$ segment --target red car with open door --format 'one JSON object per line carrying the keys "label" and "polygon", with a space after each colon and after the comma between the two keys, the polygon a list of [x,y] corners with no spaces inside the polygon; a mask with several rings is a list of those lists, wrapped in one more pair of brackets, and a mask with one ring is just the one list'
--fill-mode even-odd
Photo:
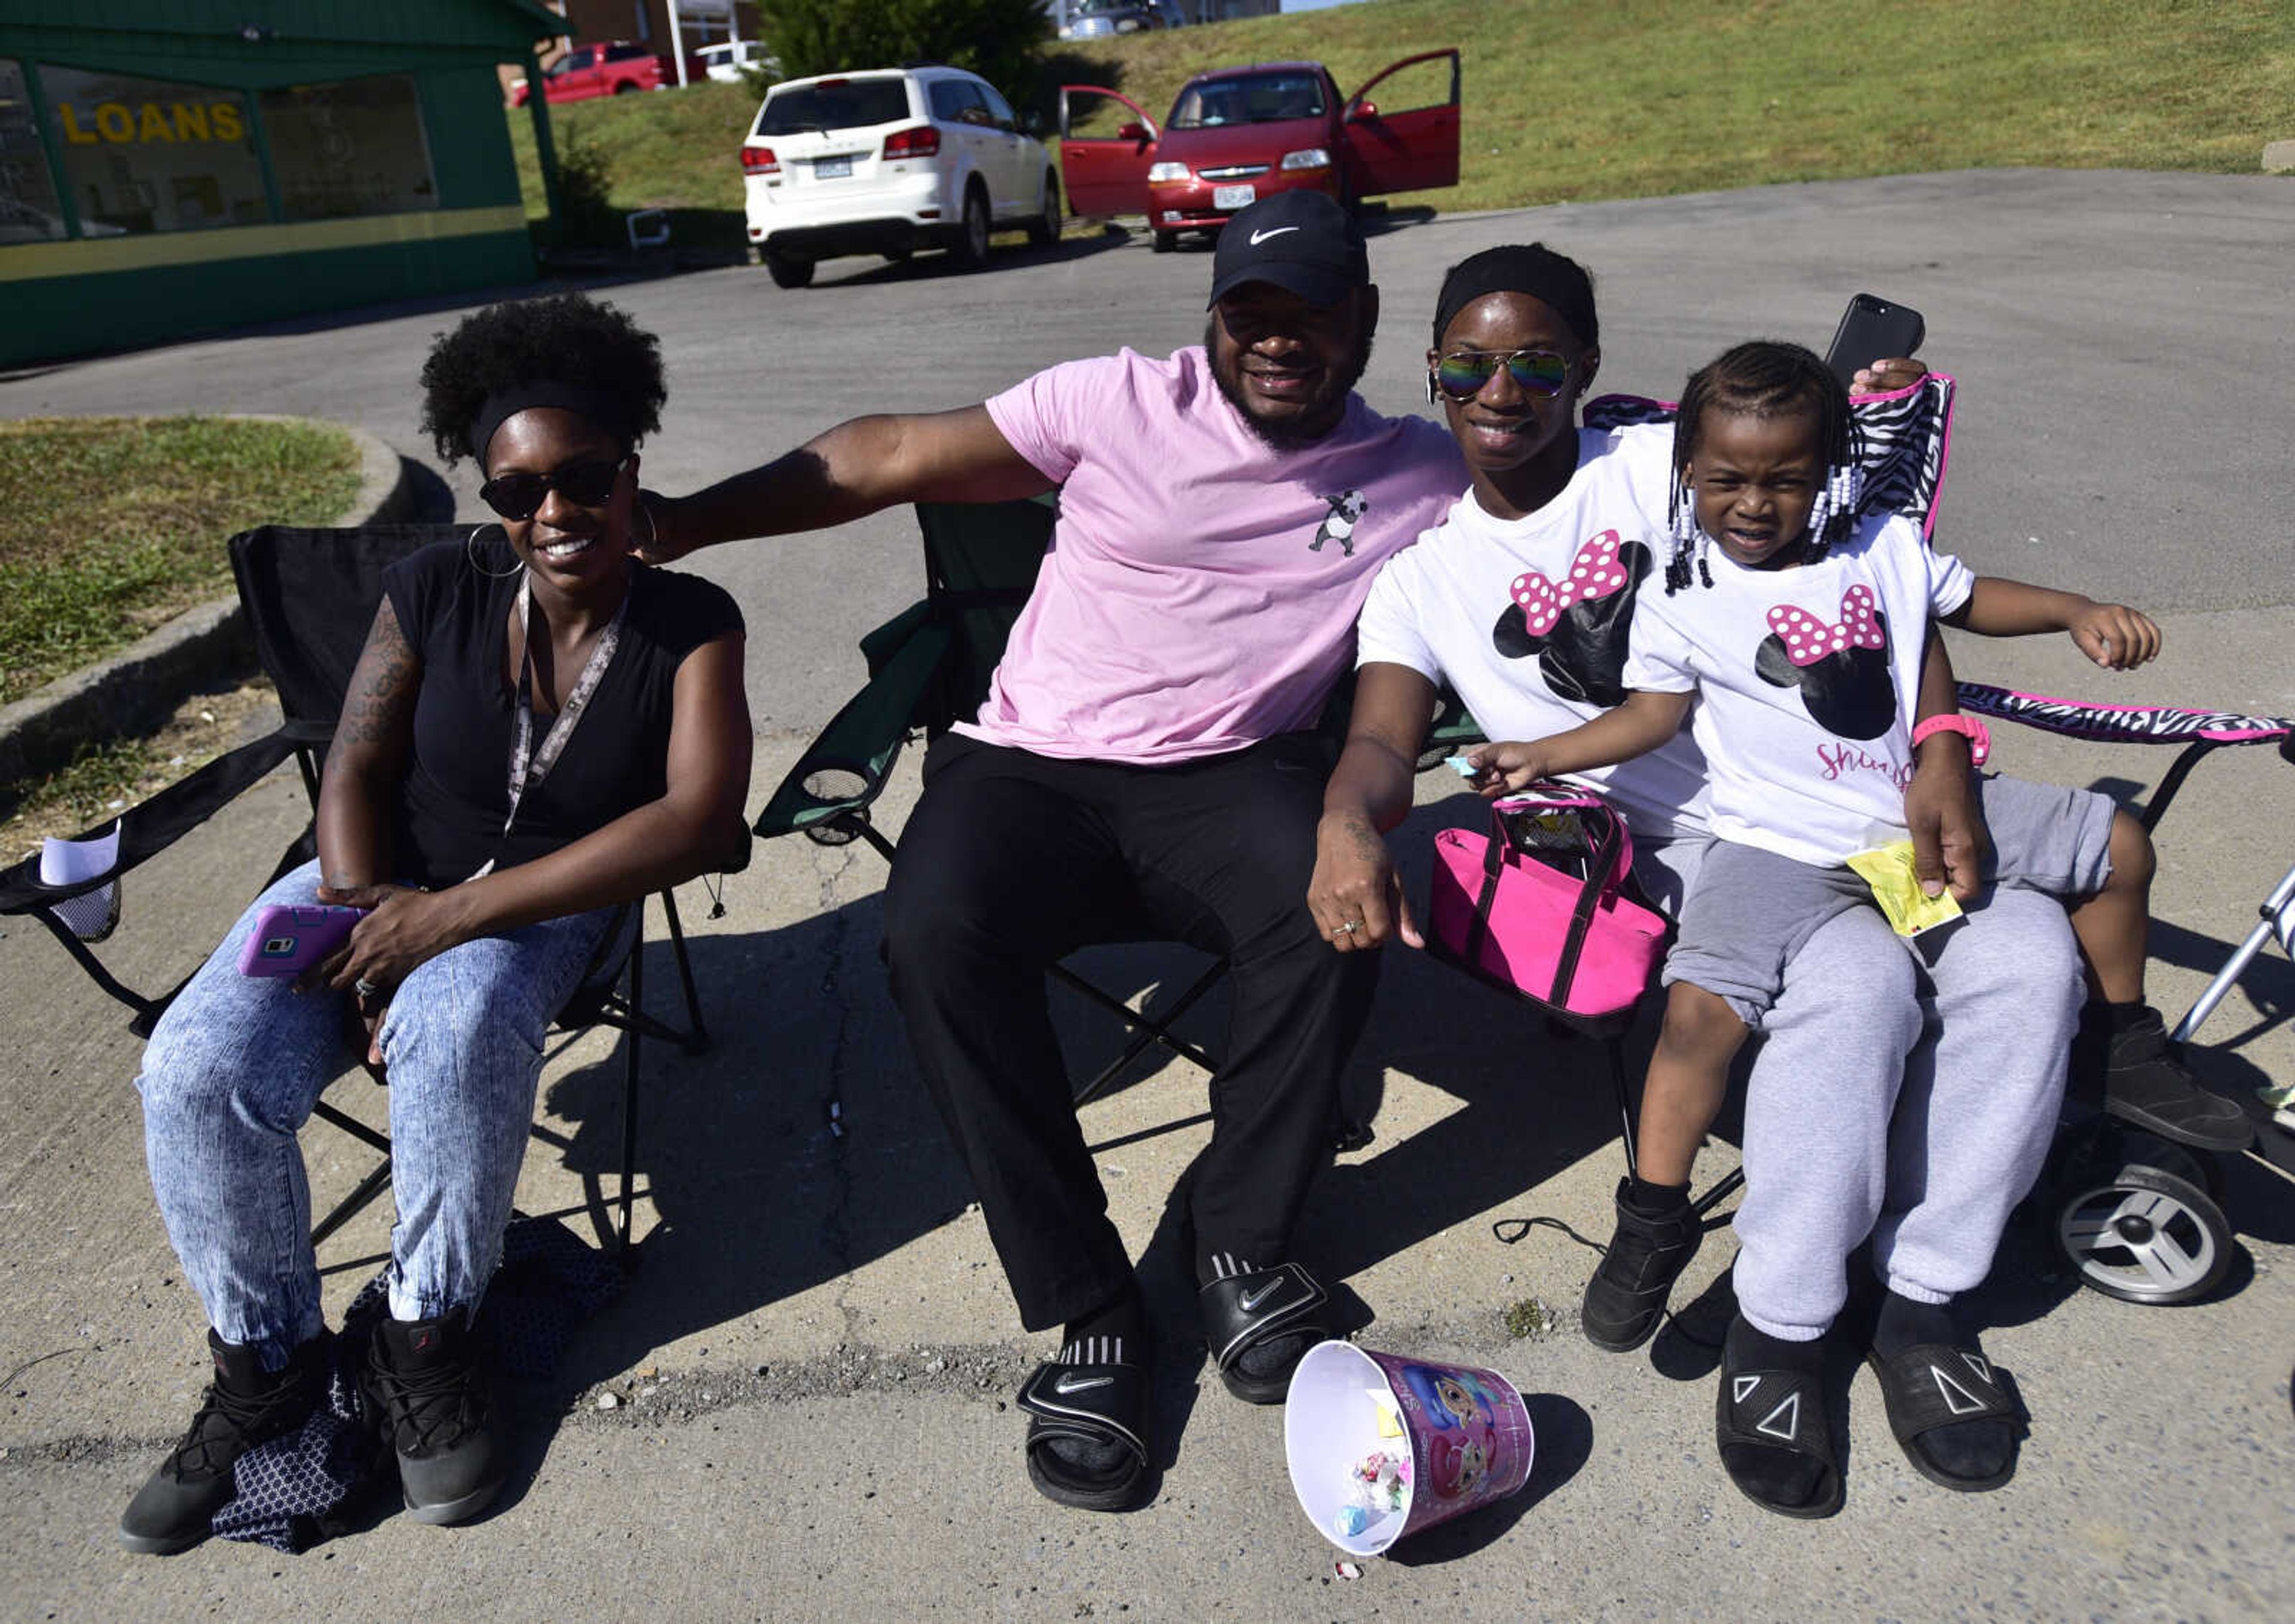
{"label": "red car with open door", "polygon": [[[1202,73],[1184,85],[1161,131],[1136,102],[1105,86],[1066,86],[1061,90],[1061,154],[1071,210],[1079,216],[1145,215],[1156,252],[1171,249],[1183,232],[1215,233],[1232,214],[1260,198],[1282,190],[1318,189],[1349,205],[1364,196],[1455,185],[1459,167],[1459,52],[1450,47],[1409,56],[1384,69],[1351,98],[1342,98],[1328,70],[1317,62],[1266,63]],[[1372,99],[1384,86],[1386,106]]]}

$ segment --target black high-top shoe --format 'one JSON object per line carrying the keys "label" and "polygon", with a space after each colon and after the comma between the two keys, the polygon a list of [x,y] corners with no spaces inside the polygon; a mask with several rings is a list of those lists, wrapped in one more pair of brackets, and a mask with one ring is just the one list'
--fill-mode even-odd
{"label": "black high-top shoe", "polygon": [[234,1464],[249,1448],[298,1428],[324,1400],[332,1339],[324,1333],[296,1349],[287,1366],[278,1372],[265,1372],[254,1347],[226,1343],[211,1329],[208,1336],[216,1374],[183,1438],[125,1508],[118,1532],[122,1545],[132,1553],[162,1555],[185,1550],[208,1537],[215,1513],[235,1498]]}
{"label": "black high-top shoe", "polygon": [[491,1385],[462,1310],[454,1310],[438,1318],[411,1322],[385,1319],[376,1326],[363,1387],[380,1411],[396,1457],[405,1506],[415,1521],[434,1524],[454,1523],[479,1514],[497,1497],[507,1473],[507,1457],[497,1433]]}

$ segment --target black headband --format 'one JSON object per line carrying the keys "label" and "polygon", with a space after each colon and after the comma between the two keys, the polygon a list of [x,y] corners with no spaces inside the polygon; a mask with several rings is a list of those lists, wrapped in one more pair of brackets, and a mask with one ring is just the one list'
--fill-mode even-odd
{"label": "black headband", "polygon": [[618,440],[626,452],[638,438],[631,408],[616,396],[597,388],[545,379],[523,380],[497,391],[486,400],[473,420],[469,433],[470,448],[483,466],[488,444],[503,421],[520,412],[539,407],[565,409],[584,418]]}
{"label": "black headband", "polygon": [[1598,347],[1598,324],[1589,277],[1575,263],[1540,244],[1494,247],[1469,257],[1450,270],[1441,289],[1433,325],[1433,342],[1438,347],[1450,323],[1466,305],[1494,293],[1515,292],[1536,298],[1557,313],[1586,348]]}

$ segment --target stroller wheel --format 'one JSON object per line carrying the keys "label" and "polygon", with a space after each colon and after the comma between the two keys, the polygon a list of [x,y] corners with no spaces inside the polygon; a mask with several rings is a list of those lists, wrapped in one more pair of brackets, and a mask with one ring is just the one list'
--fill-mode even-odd
{"label": "stroller wheel", "polygon": [[2156,1156],[2156,1161],[2180,1163],[2179,1171],[2134,1162],[2075,1179],[2057,1212],[2056,1239],[2087,1285],[2122,1301],[2156,1306],[2189,1302],[2204,1295],[2220,1281],[2231,1263],[2231,1229],[2220,1209],[2196,1179],[2182,1173],[2201,1174],[2202,1164],[2177,1151]]}

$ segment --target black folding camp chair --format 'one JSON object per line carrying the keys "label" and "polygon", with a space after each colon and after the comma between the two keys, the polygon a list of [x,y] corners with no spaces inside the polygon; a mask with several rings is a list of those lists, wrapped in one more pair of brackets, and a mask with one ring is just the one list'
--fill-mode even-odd
{"label": "black folding camp chair", "polygon": [[[101,871],[63,886],[43,882],[37,855],[0,873],[0,915],[27,915],[40,922],[100,987],[131,1010],[130,1030],[145,1038],[191,975],[158,994],[141,993],[119,981],[91,950],[116,924],[119,879],[208,820],[291,756],[297,762],[314,816],[278,860],[265,885],[315,854],[315,813],[322,767],[345,693],[380,598],[383,568],[424,545],[462,535],[454,526],[378,525],[347,530],[265,526],[232,537],[229,549],[241,603],[252,629],[259,662],[277,690],[284,720],[275,730],[237,748],[118,816],[117,859]],[[672,1026],[644,1009],[642,906],[607,934],[609,947],[557,1020],[564,1031],[604,1024],[626,1033],[623,1137],[615,1242],[625,1246],[630,1233],[641,1039],[649,1035],[699,1054],[708,1042],[674,895],[659,893],[685,999],[686,1025]],[[384,1159],[313,1228],[314,1245],[380,1196],[390,1177],[388,1137],[322,1098],[314,1114],[380,1152]],[[92,841],[112,831],[109,822],[78,837]]]}
{"label": "black folding camp chair", "polygon": [[[832,719],[780,784],[754,827],[762,838],[798,832],[827,846],[865,840],[890,862],[896,847],[870,815],[910,737],[919,733],[928,741],[976,714],[1051,538],[1057,507],[1048,497],[996,503],[918,503],[926,559],[927,597],[862,638],[870,681]],[[1123,1050],[1074,1092],[1079,1106],[1104,1094],[1149,1047],[1158,1045],[1209,1070],[1216,1064],[1200,1046],[1172,1030],[1174,1024],[1220,982],[1227,966],[1216,959],[1180,992],[1150,1014],[1098,987],[1063,963],[1051,967],[1051,975],[1131,1029]]]}
{"label": "black folding camp chair", "polygon": [[[870,681],[829,722],[782,781],[755,826],[760,837],[800,833],[824,845],[865,840],[891,861],[895,843],[875,826],[870,814],[909,738],[919,734],[929,740],[976,714],[1014,622],[1030,593],[1053,530],[1057,504],[1049,497],[994,503],[919,503],[916,509],[926,554],[927,597],[861,640]],[[1050,971],[1058,981],[1127,1024],[1130,1033],[1121,1051],[1074,1092],[1076,1104],[1087,1103],[1107,1090],[1143,1053],[1158,1045],[1209,1070],[1218,1069],[1212,1055],[1171,1028],[1226,975],[1225,960],[1215,960],[1177,994],[1151,1011],[1136,1008],[1060,964]],[[1453,698],[1434,729],[1422,765],[1481,739],[1471,720]],[[1323,723],[1344,730],[1352,681],[1333,697]]]}

